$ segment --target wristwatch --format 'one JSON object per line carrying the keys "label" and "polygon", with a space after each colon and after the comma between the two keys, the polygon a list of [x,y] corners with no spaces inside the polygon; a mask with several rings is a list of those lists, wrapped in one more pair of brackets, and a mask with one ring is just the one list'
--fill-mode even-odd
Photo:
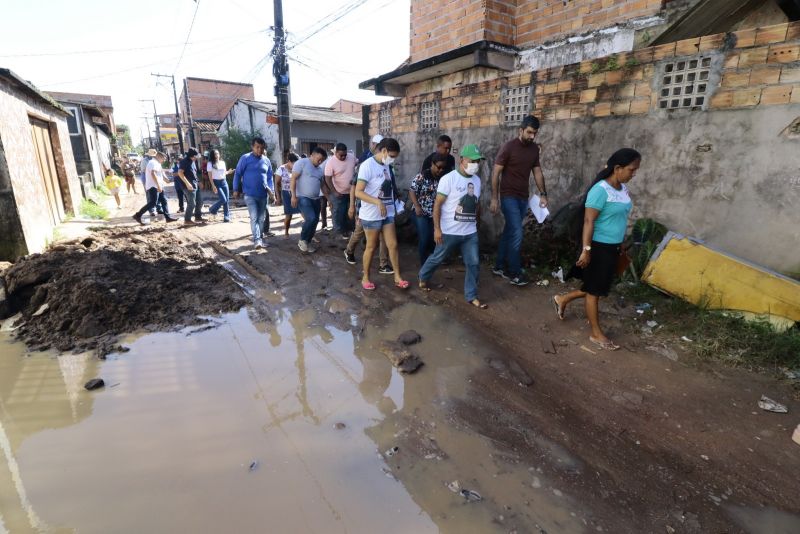
{"label": "wristwatch", "polygon": [[591,251],[592,247],[590,246],[584,246],[583,249],[585,251]]}

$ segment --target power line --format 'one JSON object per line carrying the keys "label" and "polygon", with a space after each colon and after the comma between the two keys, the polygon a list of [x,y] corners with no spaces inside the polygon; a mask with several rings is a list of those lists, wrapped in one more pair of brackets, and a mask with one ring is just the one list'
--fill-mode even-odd
{"label": "power line", "polygon": [[179,58],[173,70],[173,76],[177,70],[182,60],[190,37],[192,32],[193,27],[199,7],[200,0],[195,0],[196,5],[184,45]]}
{"label": "power line", "polygon": [[[30,57],[46,57],[57,56],[86,55],[106,53],[126,52],[150,50],[183,46],[184,43],[169,44],[140,47],[131,47],[111,49],[101,49],[83,50],[63,52],[48,52],[36,53],[14,54],[0,54],[0,57],[7,58]],[[243,35],[253,35],[268,32],[269,28],[246,34],[237,34],[219,38],[194,41],[185,44],[189,46],[206,43],[213,42],[225,41],[239,38]]]}
{"label": "power line", "polygon": [[[339,20],[346,16],[354,10],[366,3],[368,0],[354,0],[353,2],[338,9],[324,18],[316,25],[319,27],[312,27],[305,31],[307,35],[287,49],[289,50],[295,48],[316,35],[323,30]],[[331,17],[333,17],[329,22],[324,20]]]}

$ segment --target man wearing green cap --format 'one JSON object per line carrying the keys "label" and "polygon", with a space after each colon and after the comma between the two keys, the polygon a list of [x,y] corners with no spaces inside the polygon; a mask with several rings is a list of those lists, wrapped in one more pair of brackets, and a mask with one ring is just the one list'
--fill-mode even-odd
{"label": "man wearing green cap", "polygon": [[452,252],[459,249],[463,258],[465,269],[464,293],[466,301],[480,309],[488,307],[478,299],[478,277],[479,273],[478,234],[477,228],[480,218],[480,206],[481,180],[477,174],[481,160],[485,159],[476,145],[472,144],[464,147],[461,151],[460,163],[456,169],[442,177],[439,181],[433,211],[434,237],[436,247],[432,255],[427,258],[419,273],[419,288],[424,291],[430,291],[428,283],[435,271]]}

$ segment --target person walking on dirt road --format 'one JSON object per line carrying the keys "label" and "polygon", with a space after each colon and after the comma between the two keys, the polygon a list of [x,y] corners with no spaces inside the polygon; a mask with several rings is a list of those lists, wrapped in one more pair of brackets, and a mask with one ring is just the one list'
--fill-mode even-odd
{"label": "person walking on dirt road", "polygon": [[620,348],[604,334],[599,323],[599,299],[608,295],[620,258],[624,254],[622,246],[632,205],[626,184],[634,177],[641,163],[641,154],[633,149],[625,148],[617,151],[609,159],[606,166],[597,176],[586,197],[581,252],[576,264],[577,269],[570,270],[570,275],[582,278],[583,282],[581,289],[553,297],[553,302],[559,319],[563,320],[565,311],[570,302],[581,298],[585,299],[585,311],[591,327],[590,341],[603,349],[615,351]]}
{"label": "person walking on dirt road", "polygon": [[160,205],[161,209],[164,214],[166,222],[173,222],[178,220],[170,216],[167,201],[163,194],[163,189],[164,181],[162,165],[166,158],[165,153],[157,152],[155,157],[150,160],[146,168],[146,185],[147,202],[133,217],[138,223],[143,224],[141,218],[145,212],[153,210],[157,204]]}
{"label": "person walking on dirt road", "polygon": [[436,200],[438,183],[441,177],[447,174],[446,170],[449,154],[433,153],[430,166],[415,177],[412,181],[409,190],[409,196],[414,208],[413,215],[417,230],[418,240],[418,251],[421,265],[423,265],[435,248],[433,217],[433,208]]}
{"label": "person walking on dirt road", "polygon": [[119,190],[122,184],[122,180],[117,174],[114,169],[109,168],[106,171],[105,179],[104,179],[106,187],[109,189],[110,193],[114,196],[117,207],[117,209],[121,209],[121,201],[119,195]]}
{"label": "person walking on dirt road", "polygon": [[298,245],[299,249],[303,252],[312,253],[316,250],[312,243],[320,217],[321,209],[320,197],[324,180],[324,169],[322,165],[327,158],[327,151],[321,147],[315,147],[308,158],[301,158],[293,167],[290,186],[291,198],[291,206],[300,210],[304,220]]}
{"label": "person walking on dirt road", "polygon": [[240,157],[235,170],[233,184],[235,198],[243,193],[249,214],[253,242],[255,248],[264,248],[263,235],[264,220],[267,216],[267,203],[271,192],[270,185],[273,172],[269,158],[265,155],[266,147],[266,141],[260,137],[254,137],[251,143],[251,152],[245,154]]}
{"label": "person walking on dirt road", "polygon": [[522,273],[521,258],[521,248],[523,236],[523,220],[527,214],[530,195],[529,178],[532,171],[539,192],[541,208],[548,206],[548,200],[544,177],[540,165],[540,149],[534,140],[540,126],[539,120],[533,116],[526,116],[521,123],[518,136],[504,144],[497,155],[492,172],[492,195],[490,209],[493,214],[502,211],[505,220],[505,224],[499,245],[493,273],[506,279],[513,285],[522,286],[529,284],[529,279]]}
{"label": "person walking on dirt road", "polygon": [[432,255],[428,257],[419,272],[419,288],[424,291],[430,291],[429,282],[435,271],[453,251],[460,249],[465,266],[464,296],[467,302],[480,309],[488,307],[478,299],[479,253],[478,227],[480,219],[480,208],[481,180],[477,174],[481,160],[485,159],[476,144],[466,145],[461,151],[459,167],[439,180],[433,211],[434,237],[436,247]]}
{"label": "person walking on dirt road", "polygon": [[221,206],[223,210],[223,222],[230,222],[229,197],[230,197],[227,179],[226,177],[234,172],[234,169],[227,169],[225,161],[220,158],[219,150],[212,150],[209,156],[209,160],[207,164],[207,171],[211,179],[212,188],[212,192],[218,195],[218,201],[209,208],[209,213],[215,217]]}
{"label": "person walking on dirt road", "polygon": [[189,148],[184,159],[180,161],[178,174],[183,186],[186,198],[186,210],[184,216],[184,224],[189,225],[193,224],[192,217],[194,215],[195,222],[204,222],[205,220],[202,216],[202,202],[195,163],[199,153],[193,148]]}
{"label": "person walking on dirt road", "polygon": [[[294,214],[300,213],[299,210],[291,206],[291,175],[294,164],[300,159],[296,153],[289,152],[285,163],[279,167],[276,173],[277,177],[276,192],[277,203],[283,206],[284,218],[284,235],[288,238],[291,221]],[[277,191],[281,191],[278,197]]]}
{"label": "person walking on dirt road", "polygon": [[362,288],[366,290],[374,290],[375,286],[370,280],[370,269],[372,258],[380,236],[385,240],[394,276],[395,286],[401,289],[408,289],[409,283],[400,276],[398,248],[395,229],[396,195],[390,167],[400,153],[400,146],[397,140],[385,137],[375,148],[376,154],[361,164],[359,168],[355,196],[362,201],[359,214],[367,241],[363,258]]}
{"label": "person walking on dirt road", "polygon": [[348,217],[348,212],[352,179],[355,173],[356,159],[353,154],[348,153],[347,146],[343,143],[336,143],[334,151],[334,157],[328,159],[325,168],[325,180],[330,193],[331,203],[333,210],[333,223],[334,231],[338,233],[345,239],[349,239],[351,230],[350,221]]}

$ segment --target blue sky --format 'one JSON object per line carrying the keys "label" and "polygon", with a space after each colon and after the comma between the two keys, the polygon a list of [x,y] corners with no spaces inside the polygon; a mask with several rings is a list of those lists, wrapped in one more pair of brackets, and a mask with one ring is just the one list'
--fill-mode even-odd
{"label": "blue sky", "polygon": [[[162,80],[158,85],[150,72],[174,74],[179,85],[184,75],[254,83],[256,99],[273,101],[272,61],[264,61],[272,47],[273,1],[198,0],[140,0],[133,2],[114,0],[10,0],[4,8],[0,38],[0,67],[9,68],[41,89],[112,95],[117,122],[131,125],[135,139],[144,132],[143,114],[152,115],[152,104],[137,99],[156,99],[158,114],[175,112],[170,86]],[[345,15],[289,51],[293,104],[330,105],[340,98],[369,102],[381,100],[357,88],[359,82],[394,69],[409,56],[409,2],[405,0],[283,0],[284,18],[291,45],[310,35],[310,30],[340,13]],[[196,6],[200,5],[183,56],[179,61]]]}

